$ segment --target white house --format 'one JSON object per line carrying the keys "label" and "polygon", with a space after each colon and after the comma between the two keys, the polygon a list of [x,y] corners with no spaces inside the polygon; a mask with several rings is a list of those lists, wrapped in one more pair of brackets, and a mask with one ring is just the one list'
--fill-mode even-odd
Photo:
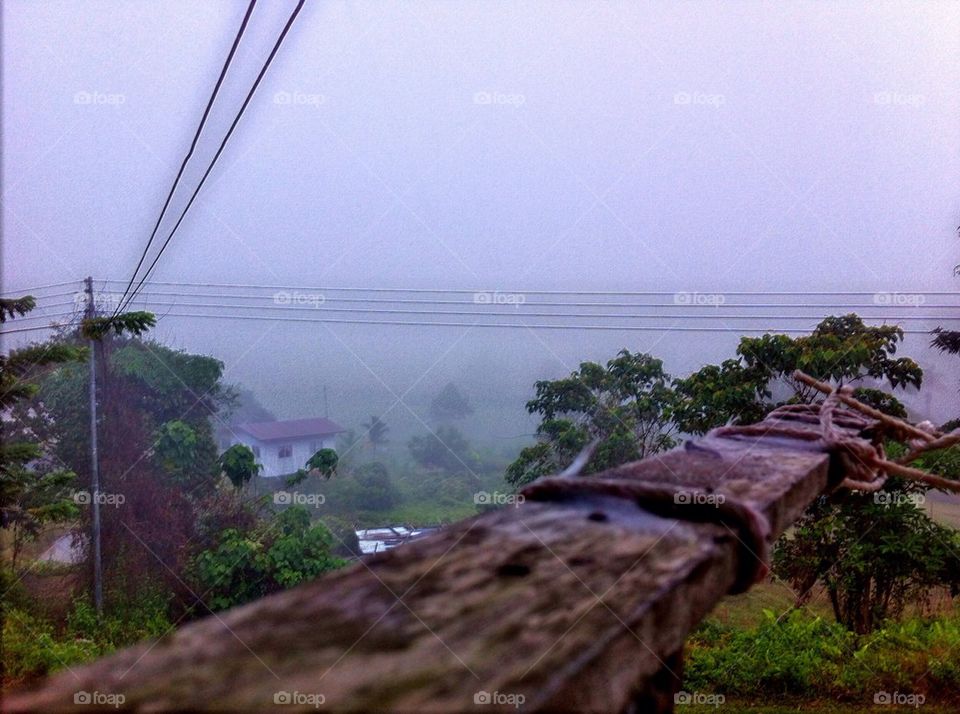
{"label": "white house", "polygon": [[241,443],[251,448],[257,460],[263,467],[262,477],[274,477],[291,474],[303,467],[308,459],[320,449],[333,448],[335,436],[346,431],[332,420],[319,418],[314,418],[278,421],[246,423],[233,427],[228,444],[220,444],[224,449],[232,445]]}

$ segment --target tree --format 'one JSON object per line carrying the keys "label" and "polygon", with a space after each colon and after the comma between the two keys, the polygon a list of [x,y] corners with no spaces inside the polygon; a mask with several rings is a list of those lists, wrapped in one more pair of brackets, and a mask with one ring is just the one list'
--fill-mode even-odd
{"label": "tree", "polygon": [[960,591],[960,537],[956,530],[933,522],[921,507],[923,492],[898,483],[876,494],[852,492],[817,500],[794,526],[793,536],[779,539],[774,551],[774,572],[787,581],[800,593],[799,602],[807,601],[818,581],[824,586],[837,621],[858,634],[870,633],[886,619],[901,614],[906,603],[920,601],[933,588],[947,586],[956,594]]}
{"label": "tree", "polygon": [[446,423],[456,420],[460,420],[473,413],[473,409],[465,395],[451,382],[446,384],[431,402],[429,412],[432,419],[438,423]]}
{"label": "tree", "polygon": [[[82,361],[86,356],[86,349],[56,342],[43,345],[35,345],[0,356],[0,410],[10,413],[13,418],[2,423],[3,439],[0,445],[0,527],[11,534],[11,565],[15,570],[18,557],[24,544],[38,535],[45,524],[67,521],[77,516],[77,507],[71,496],[76,476],[73,471],[57,464],[47,441],[39,437],[29,424],[19,420],[14,412],[16,407],[29,402],[39,390],[36,379],[50,369],[65,363]],[[28,313],[34,308],[35,302],[32,296],[10,299],[0,299],[0,323]],[[38,420],[48,418],[42,407],[34,414]]]}
{"label": "tree", "polygon": [[196,475],[195,466],[198,459],[200,443],[195,430],[188,424],[181,420],[172,420],[161,425],[154,434],[154,455],[163,469],[173,477],[178,483],[186,483],[192,475]]}
{"label": "tree", "polygon": [[306,462],[306,466],[309,470],[314,471],[326,478],[330,478],[336,471],[339,459],[335,450],[328,448],[324,448],[319,450]]}
{"label": "tree", "polygon": [[247,446],[243,444],[235,444],[228,449],[219,457],[218,462],[222,473],[229,479],[235,490],[239,490],[262,470],[262,466],[257,463],[253,451]]}
{"label": "tree", "polygon": [[[904,338],[902,329],[895,326],[867,327],[856,314],[825,318],[809,336],[794,338],[784,335],[767,334],[756,338],[742,338],[737,349],[738,358],[725,361],[720,366],[708,365],[689,377],[674,382],[679,397],[675,417],[681,429],[690,433],[701,433],[726,423],[754,423],[780,403],[809,403],[819,394],[810,387],[791,378],[797,368],[823,381],[843,385],[857,385],[868,379],[887,380],[893,388],[922,385],[922,370],[912,359],[894,357],[898,344]],[[855,395],[869,400],[878,398],[877,391],[860,386]]]}
{"label": "tree", "polygon": [[375,416],[371,416],[370,421],[362,425],[367,431],[367,438],[370,443],[375,449],[380,446],[386,444],[388,441],[386,434],[390,430],[381,417]]}
{"label": "tree", "polygon": [[300,469],[286,479],[286,484],[291,486],[296,485],[304,481],[308,476],[315,475],[328,479],[332,477],[336,472],[339,461],[339,457],[334,449],[324,448],[319,450],[310,457],[305,464],[305,468]]}
{"label": "tree", "polygon": [[325,572],[343,566],[344,561],[332,555],[333,537],[323,524],[311,524],[307,509],[294,505],[276,514],[271,521],[249,532],[232,529],[223,530],[215,545],[197,554],[188,568],[188,578],[194,583],[193,592],[204,593],[206,606],[215,611],[238,605],[310,580]]}
{"label": "tree", "polygon": [[434,432],[421,436],[411,438],[408,443],[408,447],[412,456],[417,463],[424,467],[431,469],[441,469],[450,472],[472,471],[478,467],[478,459],[472,452],[469,444],[460,431],[451,426],[441,426]]}
{"label": "tree", "polygon": [[362,487],[362,491],[359,495],[361,499],[362,509],[370,511],[385,511],[397,505],[400,500],[400,495],[393,483],[384,464],[377,462],[366,463],[359,468],[355,476],[357,483]]}
{"label": "tree", "polygon": [[[935,524],[919,506],[927,488],[891,478],[877,494],[850,493],[819,497],[796,524],[792,534],[779,540],[774,550],[774,572],[798,590],[798,602],[806,601],[815,585],[821,583],[829,595],[836,619],[855,632],[867,632],[903,608],[904,603],[938,585],[960,583],[958,572],[960,547],[955,531]],[[741,339],[737,358],[705,367],[674,385],[680,398],[675,414],[680,427],[691,433],[701,433],[725,423],[748,423],[758,420],[780,403],[812,403],[823,396],[790,377],[797,368],[831,384],[858,385],[853,395],[888,414],[905,417],[905,407],[888,392],[862,385],[866,379],[888,382],[892,389],[921,386],[923,370],[911,359],[894,357],[904,333],[897,326],[868,326],[856,315],[825,318],[810,336],[767,335]],[[926,458],[925,467],[949,477],[960,476],[960,460],[946,452]],[[887,451],[894,454],[903,446],[888,442]]]}
{"label": "tree", "polygon": [[506,481],[518,487],[546,474],[557,473],[567,466],[588,443],[595,440],[599,443],[584,472],[590,473],[642,458],[674,446],[672,414],[675,406],[675,394],[661,361],[643,353],[633,353],[624,349],[604,366],[593,362],[585,362],[567,378],[551,381],[538,381],[535,385],[536,397],[525,405],[529,413],[541,415],[541,422],[537,429],[538,443],[523,450],[518,458],[507,468]]}

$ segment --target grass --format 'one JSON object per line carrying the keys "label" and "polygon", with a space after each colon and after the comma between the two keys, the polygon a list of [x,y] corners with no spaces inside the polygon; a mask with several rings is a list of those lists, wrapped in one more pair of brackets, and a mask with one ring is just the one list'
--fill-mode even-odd
{"label": "grass", "polygon": [[477,514],[476,507],[472,504],[460,503],[452,504],[413,502],[405,502],[394,508],[377,514],[377,520],[384,524],[412,524],[418,527],[450,524],[468,518]]}

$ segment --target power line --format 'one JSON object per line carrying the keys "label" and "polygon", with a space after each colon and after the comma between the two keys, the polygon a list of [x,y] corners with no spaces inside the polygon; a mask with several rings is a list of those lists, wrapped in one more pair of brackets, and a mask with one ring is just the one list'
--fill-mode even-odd
{"label": "power line", "polygon": [[210,111],[243,35],[257,0],[251,0],[213,90],[210,96],[194,135],[188,151],[183,160],[157,219],[156,223],[142,254],[112,317],[116,317],[121,307],[122,301],[127,295],[144,262],[164,216],[189,160],[193,155],[203,128],[208,118]]}
{"label": "power line", "polygon": [[[27,294],[40,290],[68,285],[76,285],[79,281],[70,280],[72,281],[66,281],[13,290],[8,290],[0,292],[0,295]],[[120,282],[118,281],[109,281],[112,282]]]}
{"label": "power line", "polygon": [[[667,327],[628,325],[562,325],[470,322],[391,320],[366,320],[317,317],[313,318],[301,318],[267,315],[231,315],[204,313],[181,313],[170,311],[163,317],[209,318],[222,319],[283,321],[290,322],[371,325],[420,326],[435,327],[472,327],[518,329],[637,331],[672,332],[726,332],[730,333],[757,332],[809,334],[814,327],[804,329],[799,328],[747,327],[740,328],[671,326]],[[908,330],[903,333],[930,335],[930,330]]]}
{"label": "power line", "polygon": [[[241,283],[214,283],[163,281],[149,281],[149,285],[220,288],[291,290],[343,292],[400,293],[429,293],[474,294],[482,293],[520,295],[598,295],[621,296],[667,296],[686,295],[759,296],[772,295],[795,296],[843,296],[886,295],[921,295],[960,296],[960,291],[878,290],[856,291],[749,291],[705,290],[641,291],[574,290],[482,289],[446,288],[388,288],[380,287],[285,285]],[[115,280],[109,280],[105,282],[123,282]]]}
{"label": "power line", "polygon": [[[315,307],[296,307],[282,304],[266,305],[242,305],[223,303],[185,302],[163,302],[137,298],[139,302],[160,307],[198,307],[220,309],[265,310],[314,313],[318,311],[329,312],[383,314],[458,315],[472,315],[482,317],[531,317],[586,318],[663,319],[730,319],[734,320],[751,319],[801,319],[820,320],[824,315],[777,315],[741,314],[737,315],[705,314],[678,314],[670,315],[651,313],[643,314],[531,312],[524,310],[525,305],[509,312],[489,312],[483,309],[485,305],[476,305],[474,310],[440,310],[338,307],[328,308],[324,302]],[[960,320],[960,316],[956,317],[933,315],[875,316],[862,316],[872,320]]]}
{"label": "power line", "polygon": [[[38,330],[55,330],[60,329],[72,323],[72,321],[67,323],[31,326],[25,327],[21,327],[0,331],[0,336],[5,335]],[[76,317],[76,313],[69,312],[56,315],[46,316],[48,318],[64,317],[68,316],[72,317]],[[19,318],[16,322],[20,322]]]}
{"label": "power line", "polygon": [[[916,305],[907,304],[820,303],[753,303],[687,304],[680,302],[619,302],[601,301],[579,302],[566,301],[558,302],[524,300],[522,304],[526,306],[549,307],[643,307],[718,309],[757,308],[792,308],[883,309],[917,309]],[[475,300],[453,299],[386,297],[329,297],[322,295],[322,303],[377,303],[400,304],[455,305],[473,305],[488,304]],[[239,299],[244,300],[275,300],[278,295],[241,293],[173,291],[144,290],[139,294],[148,298],[155,296],[162,296]],[[960,304],[930,304],[922,303],[924,309],[960,309]],[[298,297],[292,294],[291,299]]]}
{"label": "power line", "polygon": [[[127,305],[134,298],[151,273],[179,227],[218,160],[253,96],[303,6],[305,0],[299,0],[281,32],[274,46],[263,65],[258,75],[222,141],[217,151],[176,223],[142,278],[127,300]],[[118,307],[118,312],[123,309],[124,303]]]}

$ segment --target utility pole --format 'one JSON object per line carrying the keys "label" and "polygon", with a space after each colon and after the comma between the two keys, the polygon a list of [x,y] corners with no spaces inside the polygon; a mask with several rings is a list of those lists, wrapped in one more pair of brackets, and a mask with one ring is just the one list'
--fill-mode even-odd
{"label": "utility pole", "polygon": [[326,418],[329,418],[329,411],[327,397],[327,387],[324,383],[323,388],[323,395],[325,415]]}
{"label": "utility pole", "polygon": [[[100,515],[100,490],[98,440],[96,357],[100,344],[98,340],[89,339],[89,359],[90,373],[89,386],[90,420],[91,470],[92,541],[94,566],[94,602],[98,617],[102,617],[103,609]],[[96,315],[96,310],[91,277],[86,277],[85,282],[85,291],[87,295],[86,318],[93,319]]]}

